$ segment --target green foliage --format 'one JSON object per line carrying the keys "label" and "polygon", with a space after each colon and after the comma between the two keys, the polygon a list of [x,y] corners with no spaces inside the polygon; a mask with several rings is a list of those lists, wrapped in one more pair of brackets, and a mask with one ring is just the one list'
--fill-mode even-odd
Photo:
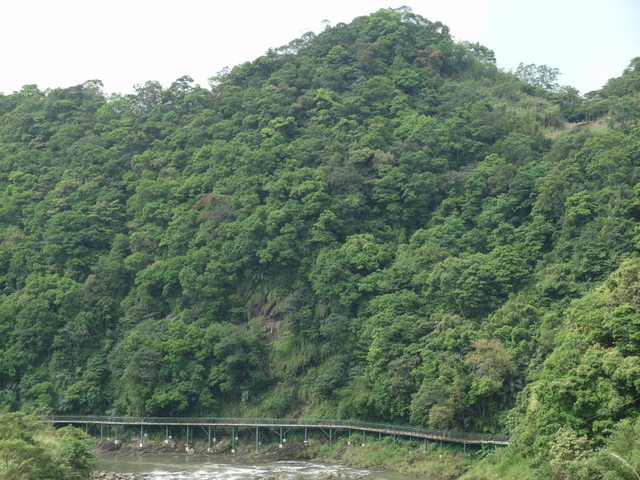
{"label": "green foliage", "polygon": [[515,480],[533,477],[533,466],[530,461],[523,457],[517,449],[513,447],[506,447],[497,449],[483,457],[478,463],[474,465],[460,478],[463,480]]}
{"label": "green foliage", "polygon": [[[586,97],[557,84],[557,69],[523,64],[515,74],[498,71],[492,51],[482,45],[454,42],[447,27],[402,9],[385,9],[301,38],[218,75],[206,90],[184,76],[166,88],[151,80],[125,96],[104,96],[98,81],[42,92],[34,84],[0,101],[0,408],[38,413],[194,415],[253,412],[277,416],[316,414],[462,430],[502,432],[510,428],[526,456],[548,464],[552,475],[580,476],[592,470],[592,457],[566,448],[570,443],[602,447],[624,417],[636,418],[640,329],[637,300],[640,199],[637,170],[640,153],[638,118],[638,58],[616,79]],[[565,128],[566,122],[603,120],[597,130],[581,125]],[[76,453],[72,437],[65,448]]]}
{"label": "green foliage", "polygon": [[49,480],[88,479],[95,462],[94,456],[88,453],[89,446],[88,442],[89,437],[78,429],[69,426],[58,430],[44,425],[33,418],[19,414],[0,414],[0,474],[4,480]]}
{"label": "green foliage", "polygon": [[[522,397],[522,410],[517,410],[516,442],[533,446],[531,454],[545,455],[548,447],[551,455],[557,456],[557,470],[567,470],[562,462],[584,458],[591,462],[591,446],[584,447],[584,453],[553,453],[564,444],[577,445],[577,440],[559,440],[558,428],[571,428],[572,434],[579,436],[589,443],[601,444],[606,437],[616,431],[616,423],[630,415],[635,417],[638,392],[638,352],[635,331],[638,325],[636,296],[639,274],[638,261],[625,262],[603,285],[573,302],[567,313],[567,322],[554,351],[545,361],[539,377],[528,386],[528,394]],[[582,473],[575,473],[574,478],[581,478]]]}
{"label": "green foliage", "polygon": [[532,64],[526,65],[520,63],[515,73],[515,74],[519,79],[528,83],[531,85],[550,91],[556,90],[558,88],[557,79],[560,73],[558,69],[549,67],[545,65],[538,65]]}

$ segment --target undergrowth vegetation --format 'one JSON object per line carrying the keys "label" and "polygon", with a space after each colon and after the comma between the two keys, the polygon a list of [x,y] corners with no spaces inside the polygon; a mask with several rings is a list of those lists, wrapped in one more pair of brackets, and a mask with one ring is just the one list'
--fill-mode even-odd
{"label": "undergrowth vegetation", "polygon": [[90,447],[90,439],[84,432],[72,427],[66,427],[57,430],[50,426],[46,426],[35,419],[18,413],[10,414],[0,414],[0,477],[4,480],[79,480],[89,478],[89,474],[94,465],[94,458],[88,451]]}

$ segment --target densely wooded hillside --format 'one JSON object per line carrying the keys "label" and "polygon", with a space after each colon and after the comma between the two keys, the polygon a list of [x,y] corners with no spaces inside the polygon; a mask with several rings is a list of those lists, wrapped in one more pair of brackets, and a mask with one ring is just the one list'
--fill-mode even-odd
{"label": "densely wooded hillside", "polygon": [[640,189],[637,169],[640,162],[640,57],[620,76],[585,97],[548,79],[552,68],[527,66],[515,74],[498,71],[492,51],[480,45],[453,41],[448,29],[403,9],[385,10],[305,36],[216,77],[210,89],[197,86],[186,76],[166,88],[149,81],[132,95],[104,96],[99,81],[42,92],[33,84],[0,99],[0,406],[34,412],[176,415],[239,415],[348,417],[483,432],[513,431],[515,440],[542,457],[568,434],[599,444],[625,418],[638,416],[640,391],[640,236]]}

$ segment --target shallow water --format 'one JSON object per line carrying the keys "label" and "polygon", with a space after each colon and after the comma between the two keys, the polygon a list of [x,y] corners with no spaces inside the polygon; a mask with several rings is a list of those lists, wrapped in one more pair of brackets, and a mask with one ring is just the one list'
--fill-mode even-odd
{"label": "shallow water", "polygon": [[251,463],[220,461],[213,461],[209,458],[195,456],[177,455],[129,456],[116,457],[106,454],[98,454],[98,460],[97,469],[121,473],[143,473],[152,474],[151,478],[155,480],[242,480],[257,479],[270,475],[284,475],[288,478],[300,478],[317,479],[330,474],[347,474],[351,476],[358,475],[367,480],[399,480],[411,478],[388,472],[381,472],[357,469],[336,465],[294,461],[282,461],[267,463]]}

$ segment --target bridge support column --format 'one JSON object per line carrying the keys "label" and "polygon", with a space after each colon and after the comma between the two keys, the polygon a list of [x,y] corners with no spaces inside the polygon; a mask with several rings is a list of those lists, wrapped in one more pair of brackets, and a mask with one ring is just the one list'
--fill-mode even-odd
{"label": "bridge support column", "polygon": [[259,450],[260,440],[259,427],[256,427],[256,431],[255,435],[256,439],[256,454]]}
{"label": "bridge support column", "polygon": [[304,444],[307,445],[308,445],[308,429],[306,426],[304,430],[305,431]]}
{"label": "bridge support column", "polygon": [[365,444],[366,432],[363,429],[362,445],[364,448]]}
{"label": "bridge support column", "polygon": [[192,447],[193,433],[193,429],[190,425],[186,425],[186,443],[185,450],[188,452]]}
{"label": "bridge support column", "polygon": [[321,428],[322,431],[328,436],[329,440],[330,447],[332,446],[332,442],[334,437],[335,437],[337,432],[332,428],[330,426],[328,434],[324,429]]}
{"label": "bridge support column", "polygon": [[283,429],[281,426],[279,429],[279,439],[280,437],[279,444],[279,448],[283,448]]}
{"label": "bridge support column", "polygon": [[235,442],[236,438],[235,427],[232,427],[232,446],[231,453],[235,453]]}

